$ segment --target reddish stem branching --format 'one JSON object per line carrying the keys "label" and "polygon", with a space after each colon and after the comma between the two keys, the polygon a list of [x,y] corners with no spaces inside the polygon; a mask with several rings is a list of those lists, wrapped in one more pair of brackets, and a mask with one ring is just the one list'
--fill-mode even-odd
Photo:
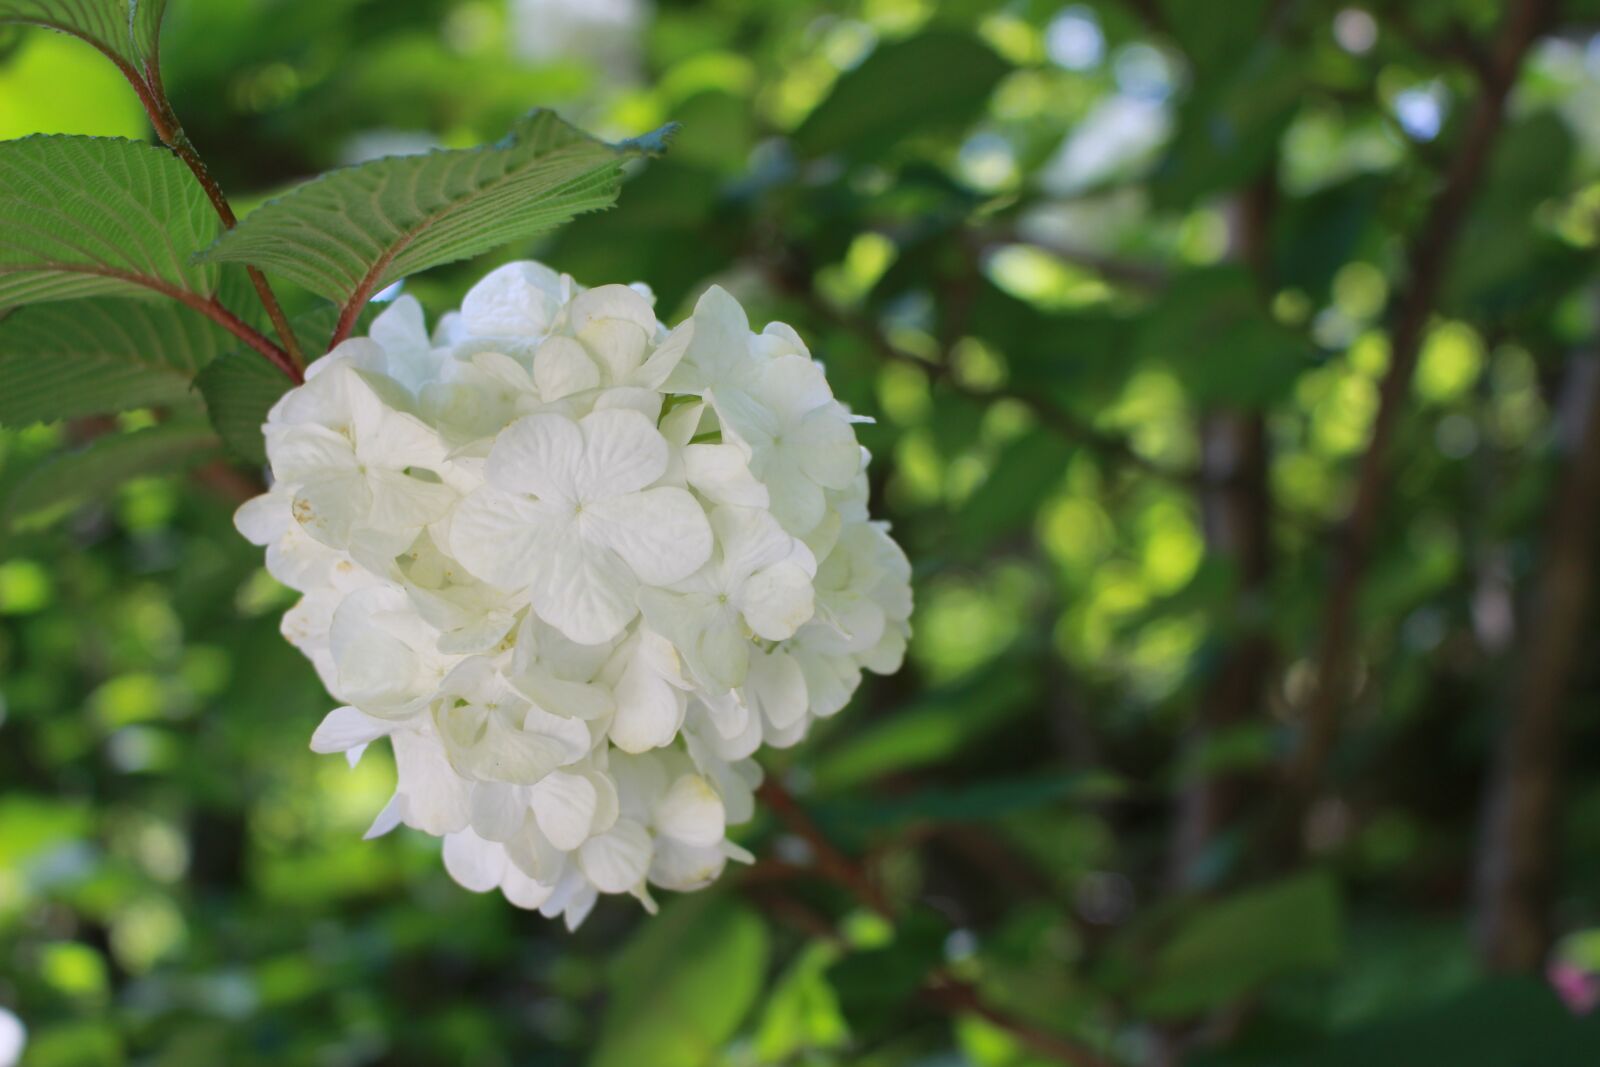
{"label": "reddish stem branching", "polygon": [[[1062,1034],[1040,1028],[1009,1015],[984,1002],[977,988],[941,970],[931,975],[921,992],[923,1001],[949,1014],[973,1014],[1011,1035],[1020,1044],[1037,1053],[1073,1067],[1117,1067],[1115,1062]],[[897,916],[891,902],[862,867],[833,843],[797,799],[774,778],[769,776],[758,791],[758,796],[777,816],[787,830],[806,842],[815,860],[815,872],[847,891],[857,903],[891,922]]]}
{"label": "reddish stem branching", "polygon": [[[112,56],[113,61],[135,91],[158,137],[186,166],[194,176],[225,228],[232,229],[237,223],[237,218],[223,191],[186,134],[166,94],[161,80],[159,58],[152,55],[142,74],[117,57]],[[246,324],[214,298],[212,312],[196,307],[239,337],[279,368],[296,384],[303,381],[304,356],[280,303],[262,272],[252,265],[245,270],[282,344],[276,344]]]}

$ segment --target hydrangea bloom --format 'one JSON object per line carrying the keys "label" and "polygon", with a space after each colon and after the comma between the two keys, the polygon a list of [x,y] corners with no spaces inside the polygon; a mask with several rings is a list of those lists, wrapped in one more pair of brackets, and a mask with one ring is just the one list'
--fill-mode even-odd
{"label": "hydrangea bloom", "polygon": [[444,866],[459,884],[579,924],[601,894],[631,894],[653,910],[650,887],[691,891],[716,879],[729,859],[750,860],[726,830],[750,817],[761,770],[750,757],[763,745],[794,745],[814,720],[840,711],[866,671],[897,670],[909,636],[910,567],[883,524],[868,519],[865,460],[852,423],[798,336],[780,323],[754,334],[736,300],[713,287],[688,320],[669,332],[642,291],[614,284],[586,290],[538,263],[513,263],[487,275],[429,336],[418,303],[402,296],[370,328],[312,365],[306,382],[273,407],[265,431],[274,485],[238,511],[238,529],[266,551],[267,570],[303,597],[284,617],[283,634],[309,657],[337,701],[311,740],[313,749],[357,761],[368,744],[386,738],[394,750],[398,785],[368,836],[405,825],[442,837]]}

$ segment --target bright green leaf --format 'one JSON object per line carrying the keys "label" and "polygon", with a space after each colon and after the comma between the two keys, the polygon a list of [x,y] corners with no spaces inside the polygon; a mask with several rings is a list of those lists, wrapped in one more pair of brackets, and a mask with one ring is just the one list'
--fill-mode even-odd
{"label": "bright green leaf", "polygon": [[958,127],[979,115],[990,94],[1009,69],[1005,61],[977,39],[967,34],[940,30],[879,46],[858,66],[842,75],[830,94],[809,114],[794,135],[795,146],[803,155],[816,156],[838,151],[857,157],[875,156],[901,143],[907,136],[933,128]]}
{"label": "bright green leaf", "polygon": [[802,1053],[837,1048],[849,1039],[849,1031],[836,996],[827,978],[826,971],[838,958],[839,948],[824,942],[814,942],[805,948],[776,984],[768,997],[754,1036],[756,1055],[761,1063],[779,1063],[791,1060]]}
{"label": "bright green leaf", "polygon": [[148,406],[171,406],[194,398],[192,382],[196,374],[219,354],[235,346],[234,338],[196,313],[175,304],[105,298],[27,307],[0,321],[0,425],[16,426],[90,414],[117,412]]}
{"label": "bright green leaf", "polygon": [[168,423],[126,434],[115,434],[99,437],[83,448],[47,459],[18,483],[3,507],[7,527],[37,527],[61,517],[85,502],[104,499],[123,482],[138,476],[180,470],[218,454],[220,446],[215,435],[202,423]]}
{"label": "bright green leaf", "polygon": [[0,23],[29,23],[45,26],[83,39],[104,53],[121,67],[143,76],[158,57],[158,41],[166,0],[0,0]]}
{"label": "bright green leaf", "polygon": [[645,925],[616,959],[612,992],[590,1067],[704,1067],[733,1035],[756,999],[765,977],[769,948],[767,931],[760,918],[746,906],[720,895],[683,897]]}
{"label": "bright green leaf", "polygon": [[214,238],[219,224],[202,191],[182,163],[166,149],[124,139],[57,136],[37,136],[0,143],[0,309],[36,302],[103,295],[151,296],[153,292],[194,300],[213,293],[218,275],[216,267],[195,265],[191,256]]}
{"label": "bright green leaf", "polygon": [[364,298],[403,276],[548,231],[578,214],[609,207],[617,197],[623,162],[629,157],[661,153],[673,128],[666,127],[642,138],[612,145],[594,139],[542,109],[523,118],[505,139],[490,146],[379,160],[331,172],[255,210],[202,256],[208,262],[245,262],[273,271],[340,304]]}

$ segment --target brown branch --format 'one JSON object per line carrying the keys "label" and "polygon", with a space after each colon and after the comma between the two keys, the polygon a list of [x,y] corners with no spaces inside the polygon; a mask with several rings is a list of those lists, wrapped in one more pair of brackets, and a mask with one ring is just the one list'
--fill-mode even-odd
{"label": "brown branch", "polygon": [[1550,943],[1549,905],[1556,861],[1563,712],[1586,646],[1585,626],[1596,574],[1596,536],[1600,529],[1600,356],[1573,360],[1566,389],[1574,403],[1569,455],[1550,508],[1538,575],[1506,718],[1502,743],[1491,770],[1477,860],[1476,934],[1481,955],[1490,968],[1532,972],[1543,962]]}
{"label": "brown branch", "polygon": [[[1236,578],[1229,623],[1215,671],[1203,690],[1196,722],[1184,748],[1191,755],[1200,753],[1226,731],[1260,719],[1275,652],[1262,603],[1268,595],[1272,561],[1270,459],[1266,421],[1263,413],[1218,409],[1204,414],[1201,432],[1202,469],[1207,478],[1199,493],[1202,524],[1209,551],[1232,565]],[[1204,855],[1244,806],[1246,789],[1239,773],[1202,774],[1179,795],[1169,858],[1171,881],[1178,890],[1194,889]],[[1271,225],[1279,194],[1270,171],[1242,192],[1232,206],[1233,256],[1252,271],[1263,306],[1276,288],[1271,262]]]}
{"label": "brown branch", "polygon": [[1389,448],[1409,393],[1421,343],[1441,287],[1450,256],[1504,121],[1506,100],[1525,55],[1548,15],[1549,0],[1521,0],[1498,36],[1498,48],[1468,124],[1461,147],[1448,170],[1424,224],[1408,254],[1408,280],[1393,307],[1390,364],[1380,388],[1380,400],[1369,444],[1360,464],[1355,499],[1337,547],[1315,659],[1315,678],[1303,712],[1303,738],[1287,764],[1287,780],[1295,799],[1285,813],[1297,822],[1320,784],[1336,740],[1356,653],[1355,610],[1389,485]]}
{"label": "brown branch", "polygon": [[[226,196],[186,134],[165,92],[160,75],[159,58],[152,57],[142,78],[125,65],[119,64],[139,98],[159,139],[187,166],[206,195],[225,228],[232,229],[237,225],[237,218]],[[247,266],[246,270],[257,295],[282,343],[279,352],[282,358],[268,356],[297,383],[303,381],[304,357],[297,339],[280,304],[263,273],[255,266]]]}
{"label": "brown branch", "polygon": [[[974,987],[942,971],[931,975],[921,994],[925,1001],[950,1014],[965,1013],[978,1015],[1035,1052],[1073,1067],[1118,1067],[1110,1060],[1065,1036],[1036,1027],[985,1004]],[[896,916],[891,903],[860,867],[832,843],[803,807],[775,778],[769,776],[757,790],[758,799],[771,808],[788,830],[806,842],[816,860],[816,872],[847,891],[861,905],[891,922]]]}
{"label": "brown branch", "polygon": [[758,789],[757,795],[778,817],[788,830],[807,843],[816,861],[818,871],[826,878],[847,889],[856,900],[880,916],[889,919],[894,918],[894,910],[887,898],[861,869],[830,841],[796,799],[773,777],[769,776]]}

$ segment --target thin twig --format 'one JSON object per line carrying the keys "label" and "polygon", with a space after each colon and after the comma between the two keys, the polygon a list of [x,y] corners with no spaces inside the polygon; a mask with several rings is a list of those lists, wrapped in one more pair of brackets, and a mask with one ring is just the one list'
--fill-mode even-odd
{"label": "thin twig", "polygon": [[1548,0],[1523,0],[1509,17],[1464,136],[1463,144],[1444,178],[1443,185],[1408,256],[1409,279],[1393,306],[1390,365],[1380,388],[1380,401],[1369,444],[1361,461],[1354,502],[1339,544],[1325,606],[1313,687],[1305,705],[1303,738],[1287,767],[1288,782],[1296,800],[1285,813],[1297,821],[1321,781],[1335,741],[1356,646],[1355,610],[1389,485],[1389,448],[1408,396],[1421,344],[1458,236],[1504,120],[1506,101],[1525,55],[1544,22],[1550,6]]}
{"label": "thin twig", "polygon": [[[1039,1028],[1011,1016],[985,1003],[976,988],[942,970],[931,975],[922,992],[924,1001],[950,1014],[974,1014],[1010,1034],[1015,1040],[1035,1052],[1074,1067],[1117,1067],[1115,1062],[1061,1034]],[[896,916],[891,903],[861,867],[835,846],[802,806],[775,778],[769,776],[758,790],[758,796],[778,817],[789,831],[806,842],[816,860],[816,872],[847,891],[858,903],[891,922]]]}

